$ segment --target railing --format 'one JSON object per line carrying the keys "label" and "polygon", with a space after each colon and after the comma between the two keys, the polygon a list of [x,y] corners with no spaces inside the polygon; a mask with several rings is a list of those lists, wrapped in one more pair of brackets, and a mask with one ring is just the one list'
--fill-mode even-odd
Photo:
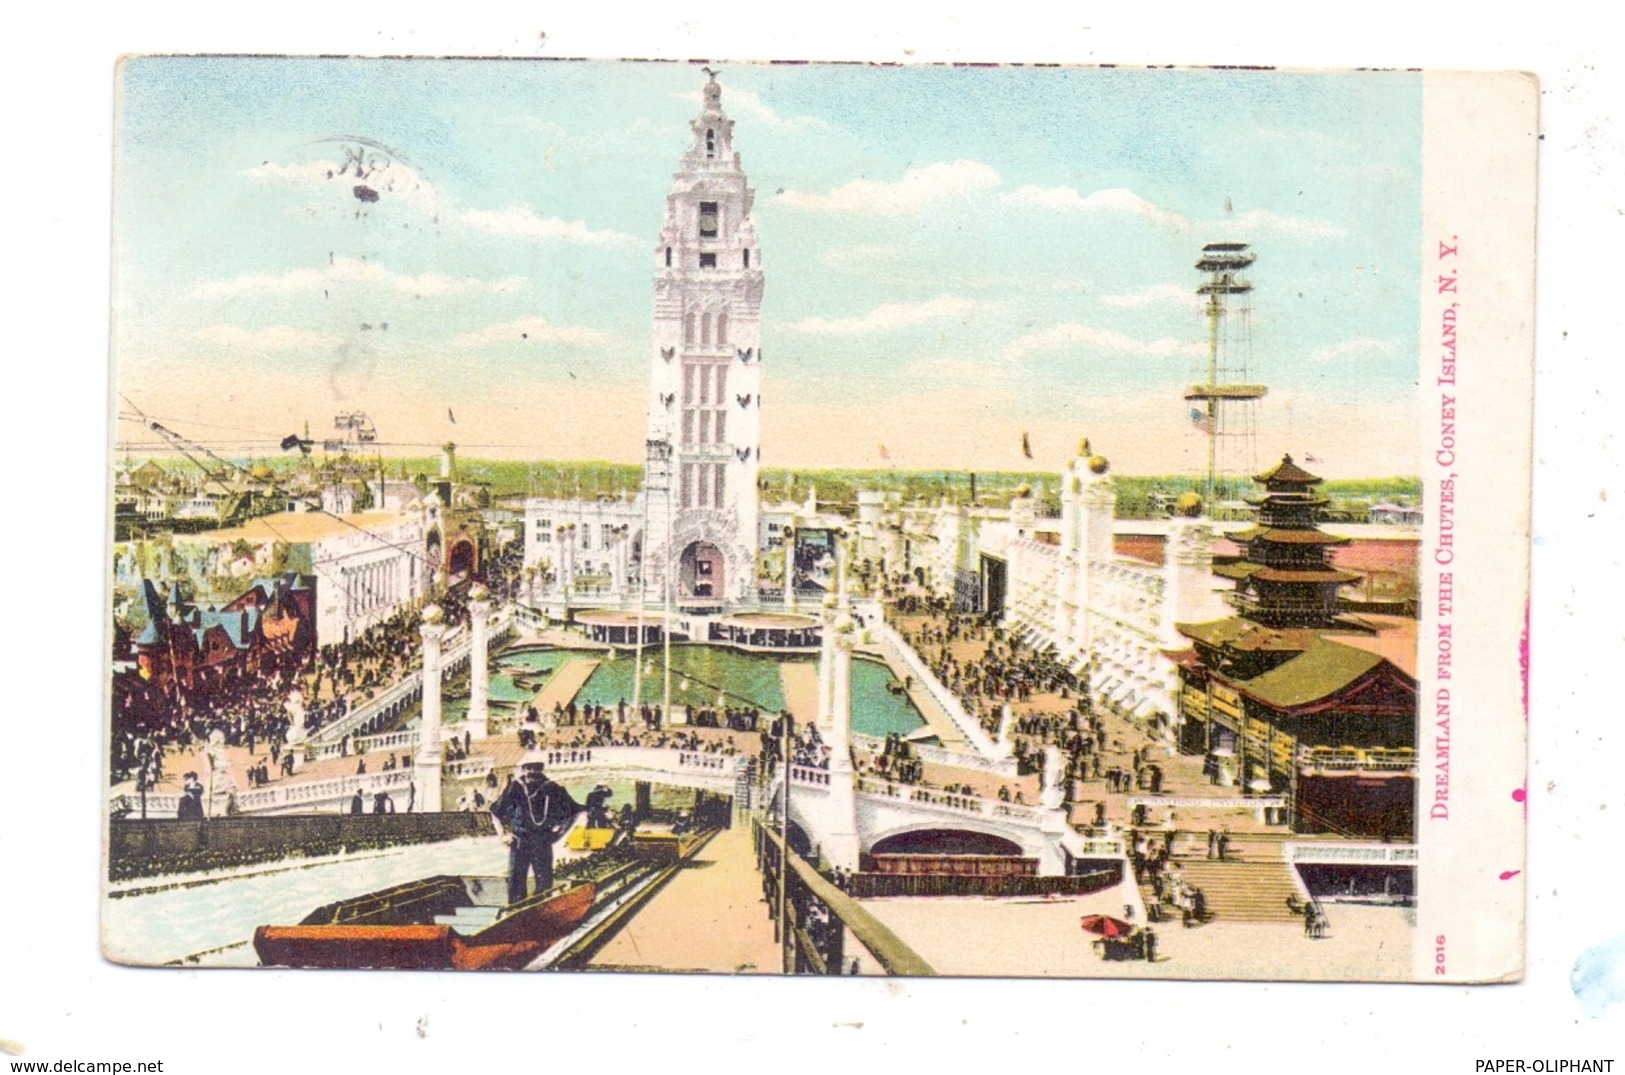
{"label": "railing", "polygon": [[[544,751],[548,767],[557,770],[605,769],[652,773],[703,781],[708,788],[733,788],[745,755],[713,754],[669,748],[643,747],[608,747],[570,748],[556,747]],[[287,782],[235,794],[235,809],[242,814],[285,812],[299,808],[342,808],[358,788],[366,798],[380,791],[404,790],[412,783],[412,767],[373,773],[348,775],[314,782]],[[495,769],[494,760],[483,755],[445,763],[441,774],[461,779],[478,778]],[[173,817],[179,808],[179,794],[149,794],[146,801],[148,817]],[[213,816],[225,815],[230,795],[216,791],[208,811]],[[139,799],[126,793],[122,803],[139,811]],[[439,809],[439,804],[421,804],[424,810]]]}
{"label": "railing", "polygon": [[376,735],[356,738],[351,745],[351,753],[364,754],[378,751],[391,750],[404,746],[415,746],[419,739],[419,729],[406,729]]}
{"label": "railing", "polygon": [[794,783],[827,786],[830,782],[830,772],[826,769],[797,765],[791,765],[791,778]]}
{"label": "railing", "polygon": [[[342,753],[340,741],[375,717],[419,691],[423,680],[422,668],[415,668],[375,697],[354,707],[341,718],[323,726],[312,734],[308,746],[318,758],[338,756]],[[472,643],[469,630],[460,626],[447,634],[442,653],[442,668],[449,669],[471,657]],[[489,642],[495,643],[508,634],[513,627],[514,613],[505,608],[493,613],[488,628]]]}
{"label": "railing", "polygon": [[1366,750],[1318,747],[1299,747],[1297,761],[1301,768],[1331,771],[1365,771],[1414,772],[1417,767],[1415,751],[1405,749],[1370,749]]}
{"label": "railing", "polygon": [[[373,773],[352,775],[305,783],[291,782],[239,792],[216,791],[209,801],[208,814],[212,817],[226,816],[229,805],[234,805],[238,814],[282,812],[298,807],[342,805],[359,789],[366,797],[380,792],[402,790],[412,783],[412,768]],[[150,794],[145,797],[148,818],[174,817],[179,808],[180,794]],[[123,795],[125,802],[139,810],[139,800],[136,796]]]}
{"label": "railing", "polygon": [[171,818],[123,819],[111,823],[109,838],[109,878],[116,882],[161,875],[249,867],[301,855],[308,857],[485,835],[492,831],[489,815],[483,813],[363,814],[215,818],[204,821],[184,821]]}
{"label": "railing", "polygon": [[1042,812],[1035,807],[955,794],[916,785],[898,784],[871,777],[861,777],[858,781],[857,792],[879,799],[886,799],[964,816],[973,816],[1016,825],[1033,826],[1038,824]]}
{"label": "railing", "polygon": [[1127,804],[1131,812],[1136,806],[1188,809],[1235,809],[1253,811],[1272,808],[1279,809],[1285,807],[1285,799],[1280,796],[1260,796],[1225,798],[1174,797],[1167,796],[1135,796],[1128,799]]}
{"label": "railing", "polygon": [[846,878],[846,892],[859,899],[895,897],[971,897],[1012,898],[1054,896],[1074,896],[1094,893],[1121,883],[1124,873],[1123,864],[1116,864],[1111,868],[1095,870],[1082,874],[1031,876],[1003,876],[927,874],[855,873]]}
{"label": "railing", "polygon": [[846,939],[848,935],[866,949],[889,975],[935,976],[933,968],[861,905],[833,885],[796,854],[787,854],[783,837],[758,821],[753,823],[753,836],[767,904],[784,956],[784,973],[795,974],[841,975],[848,972]]}
{"label": "railing", "polygon": [[641,771],[705,780],[708,786],[733,786],[740,764],[747,760],[745,755],[714,754],[661,747],[610,747],[570,748],[557,747],[544,750],[548,769],[610,769],[637,772]]}
{"label": "railing", "polygon": [[442,771],[445,776],[456,779],[478,779],[494,770],[495,764],[493,757],[478,755],[448,762],[443,765]]}
{"label": "railing", "polygon": [[1284,845],[1284,853],[1289,862],[1301,864],[1417,864],[1420,860],[1420,847],[1407,844],[1335,844],[1319,842],[1291,842]]}
{"label": "railing", "polygon": [[966,712],[961,701],[938,680],[915,650],[905,642],[891,625],[876,617],[870,621],[871,630],[878,639],[892,650],[908,671],[946,714],[957,730],[977,752],[990,759],[998,756],[1000,752],[981,725]]}
{"label": "railing", "polygon": [[342,739],[398,704],[408,701],[422,689],[422,671],[414,670],[373,698],[350,709],[344,716],[320,728],[311,737],[306,749],[313,749],[317,758],[340,756],[343,752]]}

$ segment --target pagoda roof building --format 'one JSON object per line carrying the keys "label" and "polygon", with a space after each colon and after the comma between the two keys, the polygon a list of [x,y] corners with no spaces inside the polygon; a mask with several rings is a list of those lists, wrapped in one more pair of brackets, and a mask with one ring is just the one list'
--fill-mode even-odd
{"label": "pagoda roof building", "polygon": [[1258,524],[1229,536],[1243,549],[1240,561],[1215,566],[1214,573],[1237,582],[1231,601],[1243,615],[1269,626],[1330,627],[1338,618],[1338,589],[1359,579],[1358,573],[1337,569],[1328,562],[1327,549],[1349,543],[1349,538],[1323,533],[1318,526],[1318,513],[1328,503],[1316,489],[1323,479],[1306,471],[1285,454],[1277,466],[1253,479],[1264,486],[1265,495],[1248,500],[1258,508]]}
{"label": "pagoda roof building", "polygon": [[1265,490],[1256,500],[1258,524],[1229,536],[1241,549],[1241,559],[1213,566],[1213,573],[1236,582],[1229,599],[1240,615],[1212,621],[1176,625],[1193,649],[1180,662],[1186,748],[1205,752],[1215,778],[1283,796],[1295,830],[1386,838],[1413,836],[1417,697],[1415,619],[1343,612],[1338,589],[1362,576],[1330,565],[1329,550],[1350,540],[1319,530],[1318,515],[1327,502],[1317,489],[1322,480],[1284,456],[1276,467],[1254,478]]}

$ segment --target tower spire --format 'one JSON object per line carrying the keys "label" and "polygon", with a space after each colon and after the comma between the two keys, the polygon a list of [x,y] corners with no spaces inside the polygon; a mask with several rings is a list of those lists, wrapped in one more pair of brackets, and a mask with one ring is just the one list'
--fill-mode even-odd
{"label": "tower spire", "polygon": [[723,114],[717,72],[706,67],[702,109],[691,121],[693,140],[680,161],[667,197],[665,218],[655,250],[655,303],[648,442],[665,446],[665,489],[648,486],[652,516],[671,519],[670,534],[650,534],[653,547],[644,561],[652,579],[671,571],[678,606],[703,607],[755,599],[761,355],[758,318],[764,277],[751,212],[754,196],[732,143],[733,121]]}

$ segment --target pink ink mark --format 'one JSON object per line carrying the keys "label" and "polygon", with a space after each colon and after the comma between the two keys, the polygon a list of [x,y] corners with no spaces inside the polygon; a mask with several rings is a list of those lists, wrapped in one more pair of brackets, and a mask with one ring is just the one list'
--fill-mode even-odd
{"label": "pink ink mark", "polygon": [[1530,603],[1526,595],[1524,624],[1519,643],[1520,674],[1522,690],[1521,699],[1524,718],[1527,724],[1529,713],[1529,681],[1530,659],[1529,629],[1530,619]]}
{"label": "pink ink mark", "polygon": [[1499,875],[1499,879],[1504,881],[1509,880],[1519,875],[1523,871],[1517,870],[1511,870],[1509,871],[1502,871]]}
{"label": "pink ink mark", "polygon": [[1525,821],[1527,822],[1528,802],[1528,797],[1526,787],[1521,786],[1512,790],[1511,795],[1512,800],[1518,803],[1522,804],[1522,810]]}

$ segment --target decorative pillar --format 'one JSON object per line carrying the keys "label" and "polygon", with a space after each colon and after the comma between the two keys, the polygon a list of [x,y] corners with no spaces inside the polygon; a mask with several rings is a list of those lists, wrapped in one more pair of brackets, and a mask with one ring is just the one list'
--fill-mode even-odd
{"label": "decorative pillar", "polygon": [[1053,745],[1047,745],[1044,751],[1044,764],[1039,801],[1039,829],[1043,836],[1043,844],[1039,859],[1039,871],[1041,875],[1058,875],[1065,872],[1066,859],[1061,849],[1063,838],[1070,833],[1065,806],[1064,771],[1060,749]]}
{"label": "decorative pillar", "polygon": [[1088,473],[1084,480],[1081,498],[1082,514],[1080,540],[1081,569],[1077,591],[1082,621],[1081,643],[1092,659],[1095,653],[1100,627],[1097,623],[1097,608],[1101,600],[1103,587],[1097,573],[1114,558],[1113,535],[1116,501],[1114,486],[1109,476],[1109,461],[1099,454],[1090,454],[1085,461]]}
{"label": "decorative pillar", "polygon": [[784,551],[783,586],[783,604],[786,612],[795,612],[797,605],[797,599],[795,591],[795,564],[797,527],[801,521],[797,518],[792,518],[791,524],[782,530],[781,539]]}
{"label": "decorative pillar", "polygon": [[419,747],[414,761],[413,780],[416,787],[416,800],[422,812],[438,812],[442,809],[441,794],[442,747],[441,740],[442,684],[442,643],[445,632],[444,614],[439,606],[431,604],[424,611],[420,630],[423,641],[422,716],[419,732]]}
{"label": "decorative pillar", "polygon": [[832,733],[834,722],[833,692],[832,688],[835,660],[835,632],[836,612],[834,598],[826,598],[820,613],[820,653],[818,662],[817,709],[814,719],[823,731]]}
{"label": "decorative pillar", "polygon": [[822,853],[832,866],[845,870],[855,870],[859,868],[860,845],[856,815],[856,803],[850,741],[851,697],[851,671],[853,651],[858,641],[854,621],[844,607],[826,632],[834,634],[830,680],[830,700],[832,715],[829,738],[830,749],[829,780],[824,832],[820,834]]}
{"label": "decorative pillar", "polygon": [[471,589],[469,602],[471,638],[470,675],[470,699],[467,722],[472,738],[483,739],[489,734],[489,622],[491,607],[487,588],[477,583]]}

